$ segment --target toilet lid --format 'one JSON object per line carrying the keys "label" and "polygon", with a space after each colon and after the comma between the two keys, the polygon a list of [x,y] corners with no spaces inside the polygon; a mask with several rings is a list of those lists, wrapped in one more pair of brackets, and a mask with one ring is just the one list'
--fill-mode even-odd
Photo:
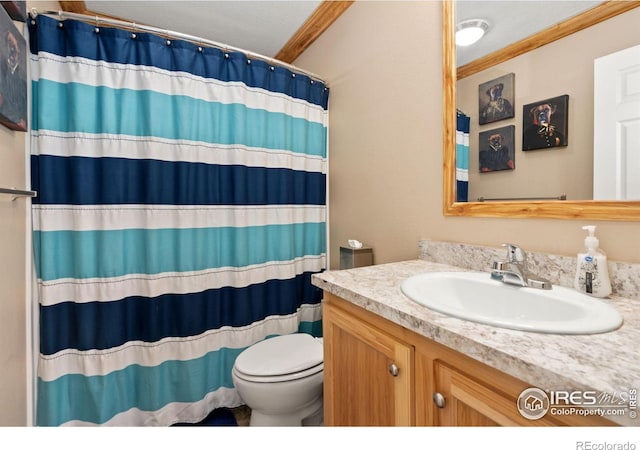
{"label": "toilet lid", "polygon": [[300,372],[321,364],[323,360],[323,347],[321,342],[309,334],[298,333],[273,337],[257,343],[249,347],[239,354],[235,362],[236,370],[244,374],[254,376],[274,376],[290,374]]}

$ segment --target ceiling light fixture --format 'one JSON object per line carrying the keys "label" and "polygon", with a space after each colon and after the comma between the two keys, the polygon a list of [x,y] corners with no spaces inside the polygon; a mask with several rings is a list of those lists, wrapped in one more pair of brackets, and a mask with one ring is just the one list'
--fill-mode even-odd
{"label": "ceiling light fixture", "polygon": [[455,43],[459,46],[468,46],[473,44],[483,37],[489,28],[489,23],[482,19],[468,19],[470,20],[465,20],[456,25]]}

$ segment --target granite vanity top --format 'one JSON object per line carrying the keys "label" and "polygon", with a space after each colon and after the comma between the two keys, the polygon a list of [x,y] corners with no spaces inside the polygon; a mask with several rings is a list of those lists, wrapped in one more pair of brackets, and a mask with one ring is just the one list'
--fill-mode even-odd
{"label": "granite vanity top", "polygon": [[[312,276],[312,283],[316,286],[408,329],[541,389],[558,390],[591,390],[612,395],[640,388],[640,301],[613,296],[607,300],[624,316],[624,323],[619,329],[607,333],[588,335],[566,335],[535,333],[499,328],[455,318],[433,311],[410,300],[401,292],[400,285],[404,279],[420,273],[443,271],[466,271],[461,268],[419,259],[346,270],[328,271]],[[609,420],[622,425],[640,426],[640,418],[631,418],[628,413],[623,416],[607,416]]]}

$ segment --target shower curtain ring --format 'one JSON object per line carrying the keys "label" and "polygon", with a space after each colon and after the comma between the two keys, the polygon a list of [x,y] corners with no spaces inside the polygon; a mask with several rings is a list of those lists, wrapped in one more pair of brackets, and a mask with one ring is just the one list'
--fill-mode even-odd
{"label": "shower curtain ring", "polygon": [[132,39],[136,39],[137,37],[136,30],[137,32],[137,24],[134,22],[132,22],[132,26],[133,30],[131,37]]}

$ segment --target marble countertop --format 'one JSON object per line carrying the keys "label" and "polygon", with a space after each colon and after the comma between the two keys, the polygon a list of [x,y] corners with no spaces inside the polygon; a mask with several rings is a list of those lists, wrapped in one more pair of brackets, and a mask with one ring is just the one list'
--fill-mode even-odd
{"label": "marble countertop", "polygon": [[[566,335],[535,333],[499,328],[459,319],[433,311],[410,300],[401,292],[400,285],[404,279],[420,273],[443,271],[466,271],[462,268],[421,260],[412,260],[345,270],[335,270],[313,275],[312,283],[318,287],[419,334],[542,389],[557,390],[590,390],[612,395],[640,388],[640,310],[638,301],[612,296],[609,300],[624,317],[624,324],[616,331],[592,335]],[[640,418],[631,418],[628,413],[623,416],[607,416],[609,420],[622,425],[640,426]]]}

